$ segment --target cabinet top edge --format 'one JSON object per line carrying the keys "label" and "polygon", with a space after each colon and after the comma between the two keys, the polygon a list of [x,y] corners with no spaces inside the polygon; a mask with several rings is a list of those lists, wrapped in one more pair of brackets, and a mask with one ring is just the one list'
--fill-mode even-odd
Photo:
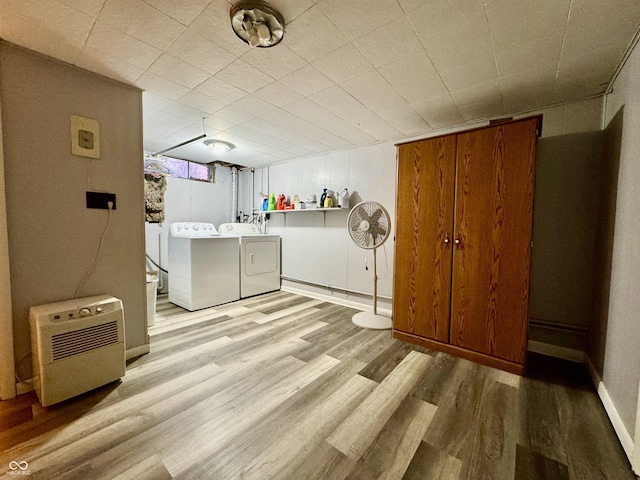
{"label": "cabinet top edge", "polygon": [[[465,130],[456,131],[448,133],[436,135],[429,137],[429,136],[421,138],[397,143],[393,146],[398,147],[422,141],[428,139],[440,138],[449,136],[471,132],[479,130],[512,124],[520,122],[529,121],[533,119],[536,119],[538,123],[537,130],[537,136],[540,137],[542,132],[542,125],[543,113],[525,117],[497,123],[489,124]],[[492,120],[493,122],[500,119]]]}

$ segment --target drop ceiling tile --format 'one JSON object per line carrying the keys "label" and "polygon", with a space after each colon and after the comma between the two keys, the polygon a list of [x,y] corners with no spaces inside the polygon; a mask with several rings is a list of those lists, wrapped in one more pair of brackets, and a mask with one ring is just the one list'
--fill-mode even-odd
{"label": "drop ceiling tile", "polygon": [[511,0],[485,0],[486,11],[492,38],[497,52],[511,48],[515,45],[532,44],[534,40],[556,37],[564,31],[570,8],[571,0],[537,0],[533,2],[515,2]]}
{"label": "drop ceiling tile", "polygon": [[399,3],[401,7],[406,14],[410,13],[424,5],[424,0],[399,0]]}
{"label": "drop ceiling tile", "polygon": [[74,63],[86,41],[95,22],[94,18],[79,11],[53,0],[9,2],[3,1],[0,5],[0,38],[70,63]]}
{"label": "drop ceiling tile", "polygon": [[315,125],[303,117],[299,117],[283,110],[277,110],[263,116],[263,118],[308,138],[312,143],[321,142],[326,150],[327,146],[333,148],[346,148],[352,146],[348,141],[333,134],[322,128]]}
{"label": "drop ceiling tile", "polygon": [[262,116],[276,109],[275,106],[261,99],[254,94],[245,97],[230,105],[233,109],[251,114],[253,116]]}
{"label": "drop ceiling tile", "polygon": [[282,15],[286,25],[297,17],[313,6],[314,6],[315,0],[270,0],[269,4]]}
{"label": "drop ceiling tile", "polygon": [[231,28],[229,16],[231,7],[231,3],[225,0],[212,0],[209,4],[196,18],[190,26],[195,32],[213,42],[236,56],[240,56],[248,52],[251,48],[237,37]]}
{"label": "drop ceiling tile", "polygon": [[303,99],[285,107],[284,110],[297,116],[303,118],[320,127],[356,145],[374,142],[376,139],[310,100],[308,99]]}
{"label": "drop ceiling tile", "polygon": [[208,5],[210,0],[144,0],[146,3],[151,5],[165,14],[184,25],[189,25],[204,9]]}
{"label": "drop ceiling tile", "polygon": [[564,36],[561,31],[542,40],[525,44],[519,43],[510,48],[501,50],[496,53],[496,65],[499,76],[502,76],[522,72],[530,69],[537,64],[544,65],[555,63],[558,64],[562,48]]}
{"label": "drop ceiling tile", "polygon": [[143,130],[143,136],[145,144],[160,141],[165,141],[168,136],[189,124],[184,119],[168,113],[156,110],[149,115],[145,114],[144,119],[145,128]]}
{"label": "drop ceiling tile", "polygon": [[[319,152],[326,151],[330,146],[305,136],[281,124],[289,125],[291,115],[283,111],[275,111],[263,117],[246,122],[247,126],[261,130],[266,134],[277,138],[294,145],[301,146],[313,152]],[[255,141],[261,141],[256,136]],[[279,146],[276,144],[271,146]]]}
{"label": "drop ceiling tile", "polygon": [[90,16],[94,18],[97,18],[106,0],[59,0],[60,2],[74,9]]}
{"label": "drop ceiling tile", "polygon": [[638,2],[624,2],[629,8],[621,10],[610,7],[616,3],[605,2],[594,0],[582,0],[573,2],[569,21],[567,25],[565,42],[562,53],[587,53],[591,51],[624,43],[628,45],[632,37],[639,27],[640,14],[638,10]]}
{"label": "drop ceiling tile", "polygon": [[489,119],[499,117],[505,114],[503,103],[501,98],[487,98],[489,99],[476,103],[463,105],[459,106],[460,111],[466,122],[482,119]]}
{"label": "drop ceiling tile", "polygon": [[412,106],[428,123],[434,129],[454,126],[464,124],[465,120],[453,99],[449,94],[412,104]]}
{"label": "drop ceiling tile", "polygon": [[303,96],[284,83],[279,82],[273,83],[255,92],[253,95],[266,101],[278,107],[281,107],[300,99]]}
{"label": "drop ceiling tile", "polygon": [[[166,99],[165,103],[156,108],[163,112],[169,113],[186,121],[199,123],[201,131],[202,130],[203,120],[203,113],[198,108],[184,104],[181,97],[178,101]],[[149,92],[145,92],[146,95]]]}
{"label": "drop ceiling tile", "polygon": [[588,76],[584,77],[576,77],[565,80],[559,81],[555,84],[552,99],[553,102],[577,100],[583,98],[602,94],[606,89],[606,84],[601,82],[601,78]]}
{"label": "drop ceiling tile", "polygon": [[272,78],[279,79],[288,74],[306,65],[308,63],[287,47],[283,42],[276,46],[269,48],[255,48],[243,55],[242,60],[246,62]]}
{"label": "drop ceiling tile", "polygon": [[402,16],[403,12],[396,0],[376,0],[372,6],[371,0],[352,0],[348,1],[340,0],[318,0],[317,5],[325,14],[344,34],[350,40],[354,40],[377,29],[378,28]]}
{"label": "drop ceiling tile", "polygon": [[139,88],[150,91],[156,94],[164,96],[170,99],[176,100],[187,93],[189,89],[172,81],[148,71],[146,71],[136,80],[135,85]]}
{"label": "drop ceiling tile", "polygon": [[91,48],[98,51],[103,52],[112,57],[141,68],[146,69],[162,54],[162,51],[142,41],[108,26],[99,19],[95,25],[87,41],[86,45]]}
{"label": "drop ceiling tile", "polygon": [[245,91],[250,93],[260,89],[274,82],[274,79],[242,60],[238,59],[217,73],[215,77]]}
{"label": "drop ceiling tile", "polygon": [[163,50],[167,49],[186,27],[151,6],[139,0],[108,0],[101,11],[100,18],[106,25]]}
{"label": "drop ceiling tile", "polygon": [[591,77],[597,84],[608,83],[612,77],[612,74],[622,59],[626,50],[626,44],[617,46],[604,48],[590,51],[589,53],[577,54],[563,53],[558,71],[558,81],[565,81],[575,78]]}
{"label": "drop ceiling tile", "polygon": [[167,52],[187,63],[196,67],[210,74],[214,74],[233,62],[236,57],[214,43],[195,32],[192,28],[188,28],[183,32],[169,48]]}
{"label": "drop ceiling tile", "polygon": [[207,73],[167,53],[163,53],[151,66],[148,71],[190,89],[194,88],[211,76]]}
{"label": "drop ceiling tile", "polygon": [[418,38],[415,34],[411,25],[405,17],[401,17],[396,20],[389,23],[377,29],[375,34],[367,35],[361,37],[352,43],[374,67],[379,67],[396,61],[403,56],[409,56],[424,53],[423,49]]}
{"label": "drop ceiling tile", "polygon": [[282,82],[297,92],[304,96],[308,96],[335,85],[332,81],[313,66],[312,65],[308,65],[282,78]]}
{"label": "drop ceiling tile", "polygon": [[346,82],[341,85],[345,91],[358,100],[370,110],[376,112],[383,112],[385,121],[401,132],[405,134],[413,133],[427,127],[424,122],[399,94],[390,86],[378,72],[373,72],[355,78]]}
{"label": "drop ceiling tile", "polygon": [[216,118],[219,118],[223,120],[229,121],[235,124],[240,124],[250,120],[254,117],[250,114],[236,109],[231,106],[227,106],[219,110],[215,114]]}
{"label": "drop ceiling tile", "polygon": [[493,62],[493,49],[484,7],[482,0],[467,0],[462,7],[459,1],[439,0],[433,0],[412,13],[409,19],[426,52],[438,70],[451,70],[467,63],[478,63]]}
{"label": "drop ceiling tile", "polygon": [[555,65],[551,64],[546,68],[540,68],[512,75],[506,76],[500,78],[502,90],[503,103],[505,107],[505,113],[515,113],[529,110],[551,104],[553,101],[553,96],[555,80]]}
{"label": "drop ceiling tile", "polygon": [[451,96],[458,106],[490,102],[501,102],[501,91],[498,79],[451,92]]}
{"label": "drop ceiling tile", "polygon": [[423,52],[409,57],[404,57],[392,63],[378,69],[379,72],[396,91],[409,103],[419,102],[443,95],[448,93],[447,89],[439,75],[426,55]]}
{"label": "drop ceiling tile", "polygon": [[451,91],[459,90],[470,87],[475,85],[497,80],[499,78],[497,73],[495,61],[492,59],[478,59],[478,61],[472,62],[461,63],[450,69],[438,69],[439,72],[447,88]]}
{"label": "drop ceiling tile", "polygon": [[226,82],[215,76],[214,76],[198,86],[195,90],[198,92],[215,99],[227,105],[236,101],[246,96],[246,92]]}
{"label": "drop ceiling tile", "polygon": [[328,54],[313,62],[314,66],[325,75],[336,83],[341,83],[351,78],[355,77],[372,70],[372,66],[360,52],[352,45],[352,44],[348,44]]}
{"label": "drop ceiling tile", "polygon": [[236,123],[216,117],[207,117],[204,121],[206,128],[208,134],[209,130],[218,131],[225,131],[237,125]]}
{"label": "drop ceiling tile", "polygon": [[110,54],[96,50],[86,45],[82,50],[75,63],[78,67],[95,72],[110,78],[127,83],[134,83],[136,79],[140,77],[145,70],[124,60],[120,57],[116,57]]}
{"label": "drop ceiling tile", "polygon": [[370,110],[340,87],[336,86],[315,94],[310,98],[317,104],[378,140],[383,140],[391,138],[396,138],[400,136],[400,132],[387,123],[375,113]]}
{"label": "drop ceiling tile", "polygon": [[256,130],[245,125],[237,125],[227,130],[228,133],[235,135],[244,139],[252,139],[261,133]]}
{"label": "drop ceiling tile", "polygon": [[342,46],[349,42],[342,33],[325,15],[317,6],[313,6],[287,25],[287,28],[283,42],[291,49],[305,60],[309,61],[313,61]]}
{"label": "drop ceiling tile", "polygon": [[226,104],[194,90],[191,90],[178,99],[182,102],[197,109],[200,113],[212,114],[225,106]]}

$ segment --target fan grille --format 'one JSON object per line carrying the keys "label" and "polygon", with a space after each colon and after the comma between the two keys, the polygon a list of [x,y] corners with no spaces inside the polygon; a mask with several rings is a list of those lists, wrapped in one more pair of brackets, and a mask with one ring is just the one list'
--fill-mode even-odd
{"label": "fan grille", "polygon": [[386,209],[379,203],[370,201],[366,201],[355,205],[349,214],[347,221],[349,233],[353,241],[362,248],[367,249],[373,249],[378,247],[388,238],[390,231],[390,218]]}

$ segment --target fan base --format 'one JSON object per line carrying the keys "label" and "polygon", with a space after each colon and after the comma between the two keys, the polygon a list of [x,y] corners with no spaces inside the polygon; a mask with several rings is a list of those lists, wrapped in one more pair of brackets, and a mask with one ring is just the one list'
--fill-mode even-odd
{"label": "fan base", "polygon": [[371,311],[365,311],[355,314],[352,318],[352,322],[357,326],[365,328],[383,330],[392,328],[392,322],[390,317],[383,315],[379,314],[375,314]]}

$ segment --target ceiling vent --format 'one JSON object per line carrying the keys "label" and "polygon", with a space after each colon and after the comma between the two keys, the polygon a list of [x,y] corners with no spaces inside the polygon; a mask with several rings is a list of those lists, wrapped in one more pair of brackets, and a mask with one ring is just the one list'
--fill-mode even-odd
{"label": "ceiling vent", "polygon": [[230,13],[231,24],[235,33],[239,38],[252,47],[257,47],[266,48],[274,46],[280,42],[284,34],[284,20],[281,14],[275,10],[265,2],[258,0],[254,1],[249,0],[239,2],[232,6]]}

